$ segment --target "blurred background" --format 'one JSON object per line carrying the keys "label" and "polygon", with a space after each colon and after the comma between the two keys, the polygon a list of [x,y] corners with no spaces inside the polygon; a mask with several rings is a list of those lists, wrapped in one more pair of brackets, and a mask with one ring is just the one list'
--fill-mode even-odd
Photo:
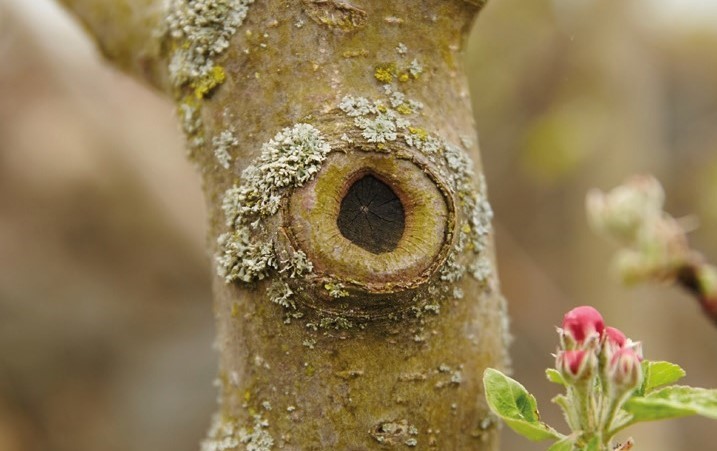
{"label": "blurred background", "polygon": [[[196,451],[215,405],[209,260],[204,251],[205,215],[197,174],[184,157],[183,143],[169,102],[106,66],[77,25],[49,0],[0,0],[0,451]],[[562,427],[559,410],[548,401],[558,392],[542,376],[557,343],[554,329],[565,311],[577,305],[592,304],[602,311],[608,322],[643,342],[647,358],[673,361],[688,369],[687,384],[717,387],[717,330],[702,316],[695,302],[676,288],[660,286],[624,288],[610,270],[612,248],[587,228],[583,203],[588,188],[611,188],[633,173],[652,172],[662,181],[668,194],[667,210],[677,217],[696,214],[701,227],[690,235],[693,246],[717,262],[717,2],[710,0],[491,0],[476,24],[467,54],[467,63],[491,200],[495,210],[499,270],[512,317],[514,376],[536,394],[545,420]],[[716,423],[701,419],[690,418],[630,429],[642,451],[714,450]],[[503,450],[545,450],[505,431]]]}

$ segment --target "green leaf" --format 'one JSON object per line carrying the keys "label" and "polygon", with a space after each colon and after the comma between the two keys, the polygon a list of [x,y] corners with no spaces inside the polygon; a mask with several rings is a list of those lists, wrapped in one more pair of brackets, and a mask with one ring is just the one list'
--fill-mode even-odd
{"label": "green leaf", "polygon": [[485,370],[483,379],[487,401],[489,406],[494,413],[502,418],[507,425],[516,432],[533,441],[538,441],[553,438],[562,438],[563,436],[547,425],[539,420],[536,400],[521,384],[497,370],[490,368]]}
{"label": "green leaf", "polygon": [[549,447],[547,451],[572,451],[575,445],[575,437],[568,436],[556,442],[551,446]]}
{"label": "green leaf", "polygon": [[643,384],[639,391],[639,395],[646,395],[653,391],[658,387],[676,382],[685,376],[685,372],[679,365],[664,361],[648,361],[646,360],[642,362],[643,380]]}
{"label": "green leaf", "polygon": [[554,397],[551,401],[555,404],[561,407],[562,410],[566,412],[570,409],[570,405],[568,400],[566,396],[562,394],[559,394]]}
{"label": "green leaf", "polygon": [[571,430],[576,430],[580,429],[579,420],[575,418],[574,409],[572,409],[567,397],[563,394],[559,394],[554,397],[551,401],[560,407],[566,422]]}
{"label": "green leaf", "polygon": [[563,386],[567,386],[567,384],[564,379],[560,372],[555,369],[551,368],[547,368],[549,369],[546,369],[546,373],[547,379],[551,382],[562,385]]}
{"label": "green leaf", "polygon": [[717,390],[711,390],[686,386],[669,386],[653,392],[643,397],[634,397],[627,401],[623,408],[634,416],[631,422],[650,421],[694,415],[700,415],[717,420]]}

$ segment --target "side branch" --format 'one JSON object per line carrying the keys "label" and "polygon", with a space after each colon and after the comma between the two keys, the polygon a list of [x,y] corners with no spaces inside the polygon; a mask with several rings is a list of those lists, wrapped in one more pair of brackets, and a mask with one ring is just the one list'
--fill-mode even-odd
{"label": "side branch", "polygon": [[88,33],[94,39],[103,55],[115,65],[136,78],[140,79],[165,92],[168,90],[167,63],[163,55],[162,40],[163,21],[165,14],[164,2],[160,0],[58,0],[70,13],[80,21]]}
{"label": "side branch", "polygon": [[702,255],[689,247],[684,220],[677,220],[663,210],[664,200],[664,190],[657,180],[650,176],[636,176],[606,194],[593,189],[588,195],[587,202],[588,217],[595,230],[620,244],[622,248],[616,256],[617,271],[627,283],[650,281],[663,281],[677,283],[696,298],[707,317],[717,326],[717,267],[710,265]]}
{"label": "side branch", "polygon": [[693,295],[700,305],[704,313],[713,323],[717,328],[717,268],[705,262],[701,255],[696,252],[694,258],[678,269],[676,279],[680,286]]}

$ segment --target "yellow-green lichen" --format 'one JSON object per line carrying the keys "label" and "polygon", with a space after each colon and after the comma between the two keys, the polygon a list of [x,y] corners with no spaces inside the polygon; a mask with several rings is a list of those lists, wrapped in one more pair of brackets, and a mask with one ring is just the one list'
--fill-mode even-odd
{"label": "yellow-green lichen", "polygon": [[190,85],[193,90],[194,94],[197,99],[202,99],[208,96],[212,91],[226,80],[226,74],[222,66],[216,65],[209,72],[191,81]]}
{"label": "yellow-green lichen", "polygon": [[375,79],[382,83],[387,84],[393,81],[397,74],[397,69],[395,63],[389,63],[387,64],[380,65],[375,68],[374,75]]}
{"label": "yellow-green lichen", "polygon": [[417,80],[424,70],[423,66],[417,59],[413,59],[410,64],[399,69],[398,65],[395,63],[382,64],[375,67],[374,72],[374,78],[378,81],[386,85],[390,84],[395,80],[404,83],[409,81],[412,79]]}
{"label": "yellow-green lichen", "polygon": [[411,134],[416,136],[420,140],[425,142],[426,141],[428,137],[428,133],[425,129],[417,127],[412,127],[411,125],[408,129]]}
{"label": "yellow-green lichen", "polygon": [[329,295],[334,298],[340,298],[349,296],[349,292],[345,289],[344,285],[340,283],[329,282],[324,284],[324,288],[328,291]]}
{"label": "yellow-green lichen", "polygon": [[404,115],[408,115],[413,114],[413,110],[406,104],[402,104],[397,107],[396,106],[396,111]]}

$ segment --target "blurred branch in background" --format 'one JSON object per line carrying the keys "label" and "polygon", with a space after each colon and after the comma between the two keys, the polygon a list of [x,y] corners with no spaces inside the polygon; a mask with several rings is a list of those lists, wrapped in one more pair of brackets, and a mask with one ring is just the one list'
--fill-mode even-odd
{"label": "blurred branch in background", "polygon": [[684,221],[677,220],[663,210],[665,196],[663,188],[654,177],[644,175],[633,177],[607,193],[592,189],[588,194],[586,203],[589,222],[596,231],[621,246],[615,257],[615,266],[624,282],[630,284],[653,281],[677,283],[697,298],[706,316],[717,325],[717,268],[707,263],[702,255],[689,247]]}

